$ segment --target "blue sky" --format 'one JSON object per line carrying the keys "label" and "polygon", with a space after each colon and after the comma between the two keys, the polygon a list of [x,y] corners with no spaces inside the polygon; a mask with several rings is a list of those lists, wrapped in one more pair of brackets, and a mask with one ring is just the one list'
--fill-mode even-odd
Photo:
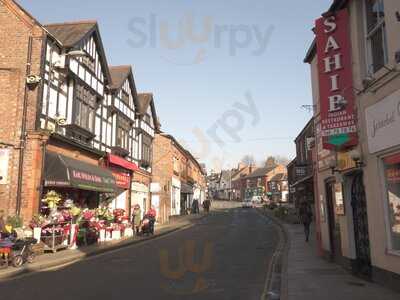
{"label": "blue sky", "polygon": [[[44,0],[20,0],[19,2],[43,24],[86,19],[98,19],[109,65],[132,64],[138,91],[154,92],[157,110],[163,130],[175,136],[211,168],[234,166],[245,154],[251,154],[260,161],[270,155],[281,155],[293,158],[295,151],[293,140],[312,115],[299,107],[311,103],[311,85],[308,65],[302,62],[313,37],[311,30],[314,20],[329,7],[331,0],[274,1],[260,0],[235,0],[229,1],[215,0],[190,1],[184,0],[150,0],[146,1],[126,0],[103,1],[93,0],[74,0],[64,1]],[[193,35],[190,31],[190,15],[193,21]],[[196,39],[203,33],[203,39]],[[255,107],[258,113],[254,114]]]}

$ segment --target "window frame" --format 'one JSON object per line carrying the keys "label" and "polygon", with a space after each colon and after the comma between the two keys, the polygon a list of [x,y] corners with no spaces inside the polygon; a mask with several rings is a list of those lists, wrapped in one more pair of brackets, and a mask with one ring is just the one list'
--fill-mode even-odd
{"label": "window frame", "polygon": [[379,170],[381,181],[382,191],[383,207],[384,218],[386,238],[386,253],[391,255],[400,256],[400,249],[393,249],[393,243],[391,233],[390,215],[389,204],[388,189],[388,185],[386,177],[386,164],[384,160],[389,157],[400,153],[400,149],[393,152],[387,153],[379,157],[378,158]]}
{"label": "window frame", "polygon": [[[97,97],[95,93],[86,84],[79,81],[74,81],[74,106],[73,123],[78,126],[92,133],[96,132],[95,131],[95,122],[97,107],[98,107],[97,102]],[[89,94],[92,98],[92,101],[88,100],[87,97]],[[83,124],[82,120],[86,119],[86,124]],[[83,92],[79,90],[81,88]],[[90,114],[93,116],[90,118]],[[85,109],[82,108],[85,107]]]}
{"label": "window frame", "polygon": [[[366,76],[378,74],[377,73],[388,64],[389,60],[389,52],[387,40],[386,22],[385,15],[380,19],[377,22],[373,28],[369,29],[368,22],[368,12],[367,7],[368,9],[367,2],[371,0],[363,0],[363,15],[364,23],[363,21],[364,31],[365,53]],[[382,32],[382,47],[384,56],[383,59],[383,65],[376,69],[375,62],[373,61],[373,57],[372,40],[375,35],[380,29]],[[383,10],[385,14],[385,6],[383,0],[374,0],[380,2],[383,6]]]}

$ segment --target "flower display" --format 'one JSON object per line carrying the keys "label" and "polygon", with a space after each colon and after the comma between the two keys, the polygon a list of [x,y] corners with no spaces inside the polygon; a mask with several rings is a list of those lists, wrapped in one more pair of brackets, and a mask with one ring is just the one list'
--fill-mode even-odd
{"label": "flower display", "polygon": [[44,216],[37,214],[38,215],[34,215],[29,225],[32,229],[35,228],[40,228],[48,224],[48,222]]}
{"label": "flower display", "polygon": [[61,200],[61,199],[60,195],[56,192],[52,190],[47,193],[45,197],[42,201],[44,203],[51,209],[56,208],[60,202]]}
{"label": "flower display", "polygon": [[91,210],[86,209],[86,210],[83,211],[82,216],[85,221],[89,221],[93,219],[94,219],[95,215],[95,212]]}

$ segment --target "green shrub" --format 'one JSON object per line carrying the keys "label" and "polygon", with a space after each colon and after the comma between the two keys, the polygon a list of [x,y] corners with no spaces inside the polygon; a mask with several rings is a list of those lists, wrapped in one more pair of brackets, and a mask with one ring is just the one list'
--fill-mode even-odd
{"label": "green shrub", "polygon": [[23,225],[23,219],[19,216],[8,216],[7,219],[6,224],[10,225],[14,228],[21,228]]}

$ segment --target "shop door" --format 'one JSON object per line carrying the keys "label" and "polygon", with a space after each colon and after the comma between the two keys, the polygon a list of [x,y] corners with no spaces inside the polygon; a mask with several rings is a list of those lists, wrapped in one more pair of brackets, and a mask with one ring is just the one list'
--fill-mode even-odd
{"label": "shop door", "polygon": [[326,182],[327,204],[328,216],[329,232],[331,248],[331,259],[338,263],[342,263],[343,258],[342,254],[341,243],[340,224],[337,216],[335,212],[335,203],[334,192],[335,194],[334,182]]}
{"label": "shop door", "polygon": [[369,278],[371,275],[371,270],[370,247],[368,225],[367,209],[366,200],[366,196],[363,181],[363,174],[359,172],[354,178],[352,183],[351,192],[351,196],[352,198],[351,203],[353,211],[354,226],[355,240],[356,254],[357,256],[354,268],[354,271],[358,274]]}

